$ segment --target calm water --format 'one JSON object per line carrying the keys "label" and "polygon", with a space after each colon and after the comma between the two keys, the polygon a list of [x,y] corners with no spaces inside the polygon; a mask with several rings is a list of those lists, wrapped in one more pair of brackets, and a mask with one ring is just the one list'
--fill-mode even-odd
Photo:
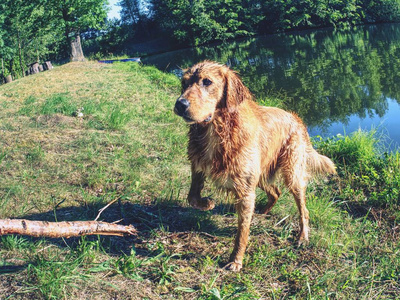
{"label": "calm water", "polygon": [[390,138],[391,148],[397,148],[400,142],[400,24],[387,24],[377,26],[359,27],[350,32],[340,32],[332,30],[320,30],[247,39],[214,46],[180,50],[157,55],[143,59],[143,63],[156,65],[159,69],[181,74],[181,69],[204,59],[212,59],[229,65],[240,73],[246,84],[259,100],[268,95],[285,99],[284,108],[296,112],[303,118],[309,129],[310,135],[332,136],[338,134],[349,134],[359,128],[368,130],[376,128]]}

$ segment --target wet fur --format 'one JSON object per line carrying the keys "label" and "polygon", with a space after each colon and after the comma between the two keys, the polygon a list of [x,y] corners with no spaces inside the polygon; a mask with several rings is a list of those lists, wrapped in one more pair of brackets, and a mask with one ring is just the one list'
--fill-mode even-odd
{"label": "wet fur", "polygon": [[265,191],[269,200],[262,213],[268,213],[275,204],[281,193],[279,189],[273,182],[279,173],[294,197],[300,214],[300,230],[299,243],[308,241],[309,219],[305,196],[307,183],[314,173],[335,173],[335,166],[330,159],[317,153],[312,147],[306,128],[300,118],[296,115],[277,108],[259,106],[253,100],[252,94],[243,84],[238,75],[227,67],[214,62],[206,61],[195,65],[185,72],[182,80],[183,92],[176,102],[185,100],[191,104],[184,113],[180,113],[190,125],[188,153],[192,171],[192,181],[188,201],[193,207],[207,211],[215,206],[211,198],[201,196],[205,178],[210,178],[217,186],[234,194],[236,198],[235,207],[238,214],[238,231],[228,267],[235,271],[240,270],[249,234],[249,230],[255,204],[255,191],[257,187]]}

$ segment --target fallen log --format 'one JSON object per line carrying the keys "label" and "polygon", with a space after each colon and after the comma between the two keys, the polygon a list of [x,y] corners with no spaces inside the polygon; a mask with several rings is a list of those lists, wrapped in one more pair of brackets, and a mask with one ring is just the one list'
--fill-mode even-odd
{"label": "fallen log", "polygon": [[127,226],[111,223],[95,221],[75,221],[67,222],[69,221],[59,222],[35,221],[20,219],[0,219],[0,235],[11,234],[26,235],[35,237],[66,238],[87,235],[110,235],[117,236],[132,235],[136,234],[136,229],[131,225]]}

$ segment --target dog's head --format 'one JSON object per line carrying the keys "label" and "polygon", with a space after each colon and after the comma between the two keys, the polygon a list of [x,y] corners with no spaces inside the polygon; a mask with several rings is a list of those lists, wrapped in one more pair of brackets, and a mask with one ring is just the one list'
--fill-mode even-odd
{"label": "dog's head", "polygon": [[224,65],[209,61],[205,61],[195,65],[186,71],[182,78],[182,94],[177,100],[175,105],[174,112],[185,120],[188,124],[201,123],[207,123],[212,121],[217,110],[225,110],[229,113],[236,111],[238,106],[247,98],[250,97],[250,92],[243,84],[241,80],[237,74]]}

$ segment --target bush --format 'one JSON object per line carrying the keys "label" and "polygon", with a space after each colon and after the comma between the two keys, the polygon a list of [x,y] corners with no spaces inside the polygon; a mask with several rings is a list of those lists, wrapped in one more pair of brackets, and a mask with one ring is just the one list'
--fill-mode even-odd
{"label": "bush", "polygon": [[357,198],[353,196],[358,193],[358,200],[376,206],[397,209],[400,204],[400,156],[398,152],[393,153],[383,152],[380,148],[379,140],[375,131],[366,132],[360,130],[349,136],[340,136],[323,140],[316,141],[315,143],[320,152],[328,156],[334,160],[338,169],[338,173],[341,178],[340,187],[345,197],[352,200]]}

